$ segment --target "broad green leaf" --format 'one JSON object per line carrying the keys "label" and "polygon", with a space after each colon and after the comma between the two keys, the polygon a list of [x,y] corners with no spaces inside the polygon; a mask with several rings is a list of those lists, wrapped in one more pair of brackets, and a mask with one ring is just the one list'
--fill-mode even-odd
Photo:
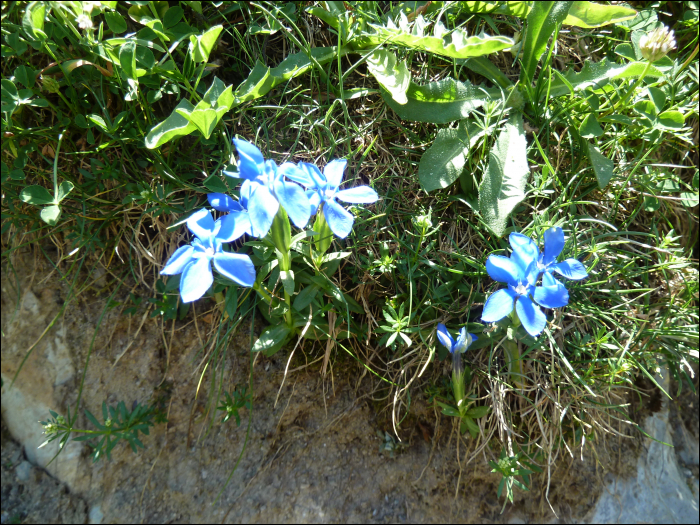
{"label": "broad green leaf", "polygon": [[[566,72],[563,76],[576,92],[577,91],[590,87],[594,89],[599,89],[613,79],[635,78],[641,76],[646,66],[645,62],[632,62],[625,64],[617,64],[610,62],[606,58],[599,62],[586,61],[580,72],[576,72],[572,69]],[[564,81],[559,78],[553,78],[550,90],[550,96],[555,97],[567,94],[570,92]],[[652,77],[660,77],[664,75],[652,65],[645,76]]]}
{"label": "broad green leaf", "polygon": [[219,25],[210,28],[200,35],[194,35],[190,36],[190,43],[189,48],[192,54],[193,59],[195,63],[207,62],[210,54],[219,36],[223,29],[223,26]]}
{"label": "broad green leaf", "polygon": [[313,6],[305,9],[306,12],[311,14],[317,17],[333,28],[339,31],[340,25],[339,18],[321,7]]}
{"label": "broad green leaf", "polygon": [[119,59],[123,73],[126,77],[133,80],[137,80],[136,61],[136,43],[133,41],[128,41],[119,49]]}
{"label": "broad green leaf", "polygon": [[62,202],[74,188],[74,185],[69,181],[64,181],[59,185],[56,199],[58,203]]}
{"label": "broad green leaf", "polygon": [[215,127],[218,122],[217,117],[217,112],[210,108],[208,109],[196,109],[191,112],[188,112],[183,109],[175,109],[179,114],[188,118],[205,137],[205,138],[209,138]]}
{"label": "broad green leaf", "polygon": [[123,33],[127,30],[127,26],[126,22],[124,18],[121,14],[116,11],[112,12],[108,11],[103,13],[106,21],[109,28],[115,35]]}
{"label": "broad green leaf", "polygon": [[481,106],[492,97],[500,98],[500,90],[488,90],[473,85],[467,81],[463,83],[450,78],[441,81],[433,82],[420,86],[411,82],[406,93],[408,101],[403,105],[399,104],[384,92],[382,94],[386,102],[398,115],[402,119],[422,122],[445,123],[463,119],[469,116],[473,110]]}
{"label": "broad green leaf", "polygon": [[658,120],[659,124],[667,128],[676,129],[681,129],[684,125],[684,115],[678,111],[674,110],[670,110],[662,112],[658,116]]}
{"label": "broad green leaf", "polygon": [[428,25],[421,15],[417,17],[412,28],[405,14],[401,12],[398,26],[390,19],[385,27],[368,23],[375,33],[365,34],[352,42],[362,48],[380,45],[391,44],[401,45],[412,49],[425,51],[452,58],[470,58],[497,52],[511,47],[515,43],[511,38],[503,36],[491,36],[484,34],[469,36],[461,29],[448,32],[444,25],[438,21],[435,25],[433,35],[424,35],[424,28]]}
{"label": "broad green leaf", "polygon": [[52,205],[43,208],[40,213],[40,216],[43,221],[52,226],[53,226],[57,223],[61,213],[61,208],[57,205]]}
{"label": "broad green leaf", "polygon": [[294,294],[295,283],[294,280],[294,272],[291,270],[287,271],[280,271],[279,279],[282,281],[285,292],[290,296]]}
{"label": "broad green leaf", "polygon": [[[18,33],[11,33],[6,36],[6,42],[18,55],[22,55],[27,49],[27,45],[25,41],[20,37]],[[6,55],[3,49],[3,57]]]}
{"label": "broad green leaf", "polygon": [[267,327],[261,334],[259,339],[254,344],[252,350],[254,352],[263,352],[267,357],[271,356],[279,350],[287,341],[290,335],[290,328],[285,324],[278,324],[280,325]]}
{"label": "broad green leaf", "polygon": [[40,1],[33,1],[26,6],[22,24],[23,28],[28,35],[36,40],[44,40],[48,37],[44,31],[44,22],[46,11],[46,2]]}
{"label": "broad green leaf", "polygon": [[589,113],[584,119],[581,125],[580,129],[580,133],[581,137],[586,138],[592,138],[601,136],[604,132],[600,126],[593,113]]}
{"label": "broad green leaf", "polygon": [[493,64],[490,59],[484,56],[485,57],[475,57],[458,61],[456,62],[461,63],[476,73],[484,77],[504,89],[512,87],[513,83],[498,67]]}
{"label": "broad green leaf", "polygon": [[37,185],[33,185],[24,188],[20,194],[20,199],[25,202],[32,205],[45,205],[54,203],[54,198],[45,187]]}
{"label": "broad green leaf", "polygon": [[613,171],[614,167],[613,161],[604,156],[596,146],[591,143],[588,143],[588,153],[589,159],[593,167],[598,183],[600,189],[604,189],[608,184],[614,175]]}
{"label": "broad green leaf", "polygon": [[588,28],[599,27],[632,19],[636,16],[637,12],[633,9],[620,5],[607,5],[584,1],[574,1],[566,17],[563,22],[564,25],[572,25],[577,27]]}
{"label": "broad green leaf", "polygon": [[303,288],[295,298],[293,304],[293,308],[301,313],[305,313],[308,307],[319,292],[320,288],[319,286],[314,284],[315,285],[309,285]]}
{"label": "broad green leaf", "polygon": [[186,99],[182,99],[171,115],[166,119],[152,128],[145,139],[146,146],[150,149],[154,149],[178,136],[187,135],[198,128],[186,118],[177,112],[178,109],[186,109],[190,111],[194,110],[194,106]]}
{"label": "broad green leaf", "polygon": [[459,177],[463,170],[469,150],[485,132],[475,122],[470,122],[468,127],[463,120],[456,129],[447,128],[439,130],[435,140],[429,149],[425,152],[421,158],[418,170],[419,180],[422,188],[427,192],[448,187]]}
{"label": "broad green leaf", "polygon": [[182,18],[184,14],[184,10],[178,6],[173,6],[168,9],[165,13],[163,19],[163,23],[165,28],[170,28],[176,25]]}
{"label": "broad green leaf", "polygon": [[212,192],[219,193],[225,193],[229,191],[226,185],[217,174],[212,174],[203,181],[203,185]]}
{"label": "broad green leaf", "polygon": [[532,2],[528,1],[461,1],[457,5],[461,12],[465,12],[485,14],[502,14],[521,17],[525,17],[530,11]]}
{"label": "broad green leaf", "polygon": [[24,65],[21,65],[15,69],[14,74],[16,80],[20,82],[26,88],[32,88],[35,83],[36,74],[35,74],[34,70]]}
{"label": "broad green leaf", "polygon": [[409,86],[411,76],[405,61],[398,62],[396,56],[393,52],[383,49],[377,49],[367,58],[367,65],[370,72],[384,89],[389,92],[394,100],[400,104],[405,104],[409,101],[406,96],[406,91]]}
{"label": "broad green leaf", "polygon": [[489,163],[486,169],[479,187],[479,210],[484,221],[495,234],[500,237],[505,233],[507,218],[513,210],[525,197],[525,187],[530,172],[527,159],[526,148],[526,139],[523,124],[522,114],[514,113],[505,125],[489,155]]}
{"label": "broad green leaf", "polygon": [[2,79],[1,84],[1,104],[0,111],[4,113],[13,113],[16,108],[20,105],[20,100],[19,93],[15,85],[12,81],[6,79]]}
{"label": "broad green leaf", "polygon": [[481,406],[477,407],[474,407],[468,410],[466,414],[468,417],[476,419],[483,417],[489,413],[490,407],[486,406]]}
{"label": "broad green leaf", "polygon": [[525,33],[523,38],[522,53],[523,53],[521,79],[528,83],[532,82],[537,65],[542,55],[545,51],[549,40],[565,18],[573,2],[569,1],[539,1],[534,3],[532,9],[528,15]]}
{"label": "broad green leaf", "polygon": [[697,207],[700,203],[700,194],[697,192],[681,192],[680,195],[683,206],[690,208]]}

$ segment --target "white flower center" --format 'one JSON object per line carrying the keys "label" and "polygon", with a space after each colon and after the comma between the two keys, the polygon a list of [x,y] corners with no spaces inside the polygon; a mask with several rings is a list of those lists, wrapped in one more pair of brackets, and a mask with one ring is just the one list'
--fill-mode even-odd
{"label": "white flower center", "polygon": [[515,292],[520,295],[526,295],[526,294],[528,290],[528,286],[524,284],[520,283],[519,283],[517,287],[515,287]]}
{"label": "white flower center", "polygon": [[325,199],[332,199],[335,194],[335,190],[331,189],[327,189],[324,191],[324,195]]}
{"label": "white flower center", "polygon": [[215,253],[215,252],[214,248],[206,248],[205,253],[207,257],[213,257]]}

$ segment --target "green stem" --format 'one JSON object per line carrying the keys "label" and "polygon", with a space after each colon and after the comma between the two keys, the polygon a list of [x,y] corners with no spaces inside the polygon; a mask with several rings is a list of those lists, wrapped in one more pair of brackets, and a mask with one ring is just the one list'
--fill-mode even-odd
{"label": "green stem", "polygon": [[[504,341],[503,345],[506,355],[506,359],[512,383],[519,388],[523,387],[522,379],[524,376],[523,364],[517,340],[508,338]],[[514,336],[521,324],[521,323],[514,309],[510,316],[512,321],[513,335]]]}
{"label": "green stem", "polygon": [[65,133],[65,130],[59,135],[56,150],[54,156],[53,183],[54,187],[54,200],[57,205],[58,203],[58,192],[57,171],[57,167],[59,155],[60,148],[63,137]]}
{"label": "green stem", "polygon": [[457,352],[452,353],[453,367],[452,373],[453,385],[453,390],[458,410],[462,416],[463,416],[466,411],[466,404],[464,404],[465,391],[464,378],[464,369],[461,358],[461,353]]}
{"label": "green stem", "polygon": [[[274,218],[270,231],[270,235],[277,250],[278,261],[280,272],[289,272],[291,269],[291,255],[290,251],[291,243],[291,227],[289,219],[285,210],[281,206]],[[285,289],[284,294],[285,303],[288,307],[284,317],[289,327],[293,326],[292,325],[291,297]]]}

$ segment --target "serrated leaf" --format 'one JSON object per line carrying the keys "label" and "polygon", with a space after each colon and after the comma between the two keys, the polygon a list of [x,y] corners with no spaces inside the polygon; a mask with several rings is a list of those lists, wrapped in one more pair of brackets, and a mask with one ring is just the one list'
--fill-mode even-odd
{"label": "serrated leaf", "polygon": [[585,28],[590,28],[599,27],[624,21],[633,19],[637,13],[634,9],[621,5],[607,5],[584,1],[574,1],[566,17],[563,22],[564,25],[570,25]]}
{"label": "serrated leaf", "polygon": [[278,351],[285,343],[288,339],[290,334],[290,328],[285,324],[281,324],[276,326],[271,326],[265,329],[261,334],[259,339],[254,344],[252,350],[254,352],[264,352],[265,355],[269,357]]}
{"label": "serrated leaf", "polygon": [[405,61],[398,62],[396,56],[393,52],[383,49],[377,49],[367,58],[367,65],[370,72],[384,89],[390,93],[395,101],[400,104],[406,104],[408,100],[406,96],[406,91],[409,86],[411,76]]}
{"label": "serrated leaf", "polygon": [[[586,61],[580,72],[575,72],[572,68],[563,75],[576,92],[589,87],[593,89],[599,89],[613,79],[636,78],[642,75],[646,67],[646,62],[632,62],[625,64],[617,64],[610,62],[606,58],[598,62]],[[569,89],[561,79],[557,78],[553,78],[551,83],[550,96],[555,97],[567,94],[569,93]],[[655,77],[659,77],[663,76],[662,72],[651,66],[645,76]]]}
{"label": "serrated leaf", "polygon": [[186,99],[182,99],[170,116],[162,122],[153,127],[148,134],[145,140],[146,146],[150,149],[156,148],[178,136],[187,135],[198,128],[184,116],[180,115],[177,111],[179,109],[194,110],[194,106]]}
{"label": "serrated leaf", "polygon": [[532,82],[537,65],[547,46],[548,41],[566,17],[569,10],[573,3],[572,1],[539,1],[534,3],[532,9],[528,15],[526,29],[523,37],[522,52],[523,56],[522,61],[521,79],[528,83]]}
{"label": "serrated leaf", "polygon": [[593,167],[598,183],[600,189],[604,189],[608,184],[612,178],[614,173],[613,174],[614,165],[613,161],[604,156],[596,146],[591,143],[587,143],[589,159]]}
{"label": "serrated leaf", "polygon": [[[483,33],[479,35],[469,36],[461,29],[457,29],[451,32],[447,32],[441,23],[435,24],[434,35],[423,35],[423,29],[427,24],[422,16],[418,16],[411,31],[406,22],[401,21],[398,27],[390,20],[386,26],[368,24],[375,32],[361,36],[353,41],[360,47],[366,47],[390,44],[396,44],[416,50],[425,51],[452,58],[468,58],[490,54],[509,48],[515,44],[513,40],[504,36],[490,36]],[[405,15],[402,11],[401,15],[405,20]]]}
{"label": "serrated leaf", "polygon": [[513,210],[525,197],[525,187],[530,172],[527,160],[525,135],[522,114],[514,113],[505,125],[489,155],[489,163],[486,169],[479,187],[479,210],[484,221],[495,234],[500,237],[505,233],[507,218]]}
{"label": "serrated leaf", "polygon": [[54,198],[45,187],[37,185],[25,187],[20,194],[20,199],[25,202],[32,205],[45,205],[54,203]]}
{"label": "serrated leaf", "polygon": [[470,149],[485,132],[476,123],[471,122],[467,125],[463,120],[456,129],[443,129],[439,130],[436,138],[432,145],[422,156],[419,165],[418,174],[421,187],[427,192],[446,188],[456,181],[462,172]]}
{"label": "serrated leaf", "polygon": [[589,113],[584,119],[581,125],[580,129],[580,133],[581,137],[586,138],[592,138],[601,136],[604,132],[595,117],[594,113]]}
{"label": "serrated leaf", "polygon": [[406,104],[402,105],[393,100],[386,92],[382,93],[384,100],[397,114],[401,119],[421,122],[446,123],[463,119],[469,116],[473,110],[481,106],[492,97],[500,98],[500,91],[488,90],[473,85],[467,81],[463,83],[453,79],[449,78],[444,80],[433,82],[420,86],[411,82],[406,94],[408,100]]}

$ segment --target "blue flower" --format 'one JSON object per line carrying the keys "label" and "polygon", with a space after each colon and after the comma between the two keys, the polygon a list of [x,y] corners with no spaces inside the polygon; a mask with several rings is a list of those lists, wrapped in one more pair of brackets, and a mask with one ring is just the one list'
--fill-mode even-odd
{"label": "blue flower", "polygon": [[247,185],[244,193],[243,188],[240,195],[240,200],[236,201],[226,194],[220,193],[211,193],[207,195],[209,203],[216,210],[222,212],[227,212],[229,213],[219,219],[222,223],[224,228],[233,229],[233,239],[237,239],[244,234],[253,235],[252,224],[248,210],[248,203],[251,186]]}
{"label": "blue flower", "polygon": [[583,264],[574,258],[570,258],[558,263],[556,261],[557,257],[561,254],[565,244],[565,238],[563,230],[559,227],[553,227],[544,232],[544,252],[539,255],[538,264],[539,270],[551,275],[553,271],[564,277],[575,280],[587,279],[588,275]]}
{"label": "blue flower", "polygon": [[218,272],[242,286],[249,287],[253,285],[256,277],[254,265],[247,255],[225,252],[222,248],[222,243],[230,242],[236,238],[235,221],[228,221],[226,225],[220,220],[214,221],[210,212],[204,208],[193,214],[187,221],[187,226],[196,237],[190,245],[182,246],[176,250],[160,273],[164,275],[174,275],[182,273],[180,288],[181,295],[183,302],[188,303],[196,300],[202,297],[213,283],[213,276],[211,268],[212,259]]}
{"label": "blue flower", "polygon": [[323,213],[328,224],[333,233],[342,239],[347,237],[352,229],[354,219],[353,215],[341,206],[335,199],[354,204],[365,203],[375,203],[378,199],[377,193],[368,186],[360,186],[339,191],[347,161],[343,159],[337,159],[328,163],[325,167],[323,173],[313,164],[300,163],[296,169],[289,169],[286,173],[287,177],[301,184],[307,188],[307,195],[310,205],[310,211],[313,215],[323,202]]}
{"label": "blue flower", "polygon": [[457,340],[454,340],[447,330],[445,325],[439,322],[437,330],[437,335],[440,342],[453,354],[458,353],[464,353],[472,343],[478,339],[474,334],[467,333],[465,327],[461,328]]}
{"label": "blue flower", "polygon": [[241,188],[241,194],[247,195],[247,209],[253,234],[258,237],[264,237],[268,232],[280,205],[284,208],[293,223],[299,228],[305,227],[310,216],[310,208],[307,196],[302,188],[295,183],[285,180],[284,176],[288,171],[298,169],[292,163],[286,163],[279,167],[273,160],[265,160],[257,147],[247,141],[234,138],[233,140],[240,157],[238,174],[224,171],[225,175],[246,179]]}

